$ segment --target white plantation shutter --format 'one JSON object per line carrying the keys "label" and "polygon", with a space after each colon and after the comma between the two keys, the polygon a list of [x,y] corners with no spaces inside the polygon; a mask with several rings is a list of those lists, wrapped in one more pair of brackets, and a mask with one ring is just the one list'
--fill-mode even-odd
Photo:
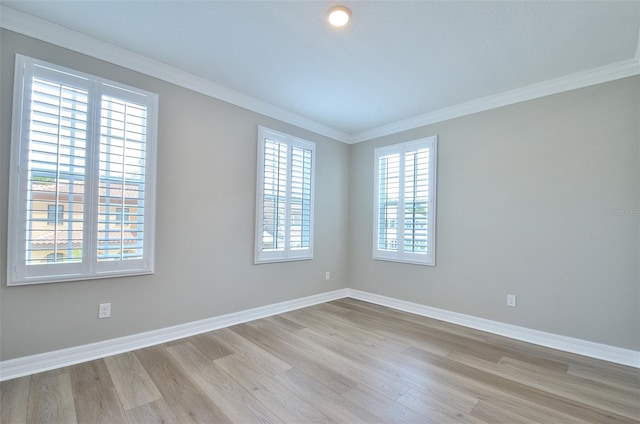
{"label": "white plantation shutter", "polygon": [[315,144],[310,142],[292,137],[263,127],[259,127],[258,154],[258,178],[255,263],[308,259],[312,259],[313,217],[313,184]]}
{"label": "white plantation shutter", "polygon": [[[17,55],[14,100],[9,222],[8,284],[29,284],[153,272],[153,216],[155,165],[155,135],[157,95],[133,89],[43,62]],[[113,219],[117,207],[129,210],[119,220]]]}
{"label": "white plantation shutter", "polygon": [[261,241],[263,251],[283,251],[285,247],[286,217],[287,203],[287,167],[288,145],[264,139],[263,180],[263,200],[261,204],[262,212],[261,224],[262,222]]}
{"label": "white plantation shutter", "polygon": [[379,159],[379,186],[377,191],[379,200],[379,205],[377,209],[378,221],[377,229],[378,231],[378,244],[377,248],[381,250],[397,250],[398,246],[398,239],[397,230],[400,217],[400,153],[391,153]]}
{"label": "white plantation shutter", "polygon": [[[100,149],[99,160],[98,259],[98,261],[114,261],[140,259],[144,257],[144,235],[145,165],[147,110],[145,105],[123,100],[124,95],[116,96],[103,95],[101,102]],[[128,215],[122,212],[128,208]]]}
{"label": "white plantation shutter", "polygon": [[302,250],[309,249],[311,245],[310,235],[311,227],[311,198],[312,150],[295,146],[291,147],[291,183],[290,218],[290,248],[294,250]]}
{"label": "white plantation shutter", "polygon": [[431,265],[435,264],[435,190],[437,137],[430,137],[426,139],[375,149],[375,167],[374,246],[373,255],[375,259]]}
{"label": "white plantation shutter", "polygon": [[429,166],[430,150],[427,148],[423,148],[405,152],[405,158],[404,167],[405,171],[404,198],[404,233],[403,248],[404,252],[423,253],[428,253],[427,245],[428,237],[429,212],[431,208],[429,204]]}
{"label": "white plantation shutter", "polygon": [[[88,85],[86,80],[68,75],[56,75],[43,71],[39,72],[39,77],[33,76],[31,95],[24,99],[29,108],[30,136],[26,172],[26,217],[22,233],[25,239],[24,263],[28,265],[38,264],[46,257],[48,262],[63,263],[77,263],[82,260],[84,236],[83,226],[84,216],[84,191],[86,168],[86,148],[88,109]],[[78,269],[79,265],[65,267],[67,272]]]}

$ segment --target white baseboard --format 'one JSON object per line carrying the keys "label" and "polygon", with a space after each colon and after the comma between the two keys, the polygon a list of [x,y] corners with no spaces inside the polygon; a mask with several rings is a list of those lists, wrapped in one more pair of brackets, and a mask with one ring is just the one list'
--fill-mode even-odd
{"label": "white baseboard", "polygon": [[440,309],[389,297],[348,288],[347,296],[353,298],[419,315],[436,319],[503,336],[518,340],[598,359],[629,366],[640,368],[640,352],[588,341],[526,328]]}
{"label": "white baseboard", "polygon": [[264,306],[179,325],[90,344],[7,360],[0,362],[0,381],[7,380],[122,353],[242,323],[341,298],[349,297],[416,314],[552,348],[633,367],[640,368],[640,352],[625,349],[530,329],[435,308],[402,300],[353,289],[341,289],[329,292]]}
{"label": "white baseboard", "polygon": [[147,332],[103,341],[4,361],[0,361],[0,381],[7,380],[80,363],[150,346],[250,321],[333,300],[347,297],[347,288],[255,308]]}

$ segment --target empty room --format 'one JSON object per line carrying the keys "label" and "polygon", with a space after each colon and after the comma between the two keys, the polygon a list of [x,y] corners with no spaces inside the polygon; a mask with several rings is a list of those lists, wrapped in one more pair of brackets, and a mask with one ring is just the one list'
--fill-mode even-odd
{"label": "empty room", "polygon": [[513,423],[640,423],[640,1],[176,1],[0,1],[0,418],[2,423]]}

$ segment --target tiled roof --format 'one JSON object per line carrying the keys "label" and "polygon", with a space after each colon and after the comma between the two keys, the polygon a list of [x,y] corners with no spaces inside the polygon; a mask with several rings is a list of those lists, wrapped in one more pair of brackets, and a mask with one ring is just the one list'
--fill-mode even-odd
{"label": "tiled roof", "polygon": [[[56,192],[56,187],[58,193],[62,195],[67,195],[71,194],[69,185],[71,186],[75,195],[80,195],[84,194],[84,182],[79,181],[72,184],[64,183],[58,183],[57,185],[53,183],[32,183],[32,192],[36,195],[40,193],[49,195]],[[140,196],[139,186],[135,184],[127,184],[125,187],[125,197],[127,200],[138,199]],[[122,198],[122,184],[110,183],[109,190],[109,198]],[[107,188],[102,186],[99,190],[100,196],[107,196]]]}
{"label": "tiled roof", "polygon": [[[30,240],[32,245],[38,245],[42,246],[47,245],[53,245],[55,240],[57,245],[68,245],[70,239],[73,246],[81,246],[82,244],[83,235],[82,231],[71,231],[71,238],[69,238],[69,231],[62,229],[55,231],[53,230],[42,234]],[[124,243],[127,245],[135,245],[138,241],[138,232],[126,231],[128,232],[124,232]],[[113,242],[120,242],[120,237],[110,239]],[[103,245],[105,241],[100,241],[99,244]]]}

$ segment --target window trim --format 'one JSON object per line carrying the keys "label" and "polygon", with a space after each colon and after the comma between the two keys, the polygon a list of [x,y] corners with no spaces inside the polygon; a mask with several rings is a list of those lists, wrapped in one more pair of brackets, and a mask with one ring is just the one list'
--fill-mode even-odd
{"label": "window trim", "polygon": [[[372,247],[374,260],[380,260],[429,266],[435,266],[436,230],[436,203],[437,181],[437,136],[431,136],[420,139],[377,148],[374,151],[374,181],[373,204],[373,234]],[[400,155],[402,163],[404,163],[404,155],[409,151],[422,148],[430,148],[429,169],[429,190],[430,195],[428,199],[429,205],[427,218],[430,223],[427,227],[427,254],[422,254],[410,252],[405,252],[399,249],[395,251],[382,250],[378,248],[379,232],[379,207],[380,203],[379,192],[379,163],[381,158],[390,154],[396,153]],[[405,181],[405,175],[401,173],[399,190],[402,194]],[[396,223],[396,229],[404,228],[405,224],[399,217]]]}
{"label": "window trim", "polygon": [[[258,125],[257,173],[256,194],[256,218],[254,252],[254,264],[258,264],[308,260],[313,260],[314,227],[315,181],[316,152],[315,143]],[[261,248],[261,239],[262,231],[264,196],[264,167],[265,143],[266,139],[288,145],[288,146],[311,150],[311,190],[309,228],[309,249],[294,250],[287,246],[281,251],[264,252]],[[287,181],[290,182],[291,172],[291,164],[288,160],[287,167]],[[289,182],[287,186],[287,204],[289,204],[291,192],[291,186]],[[290,209],[287,208],[285,220],[288,224],[291,220]],[[287,156],[290,157],[290,151]]]}
{"label": "window trim", "polygon": [[[10,159],[7,264],[7,286],[50,283],[149,274],[155,273],[155,207],[157,154],[158,94],[147,91],[16,53],[13,96]],[[85,216],[96,216],[85,221],[83,227],[83,238],[84,260],[80,262],[26,265],[26,248],[24,240],[27,212],[26,191],[28,187],[26,172],[29,155],[29,137],[26,133],[30,120],[27,103],[31,95],[33,75],[54,74],[57,80],[71,83],[75,88],[80,80],[84,83],[81,88],[89,90],[99,99],[104,95],[111,95],[126,101],[141,103],[146,106],[145,173],[144,178],[145,189],[144,204],[145,215],[143,231],[143,259],[97,262],[97,236],[86,235],[97,230],[97,214],[99,205],[97,200],[86,200],[84,212]],[[85,198],[92,198],[98,193],[99,129],[97,125],[100,115],[100,99],[87,112],[87,138]],[[37,66],[39,72],[33,72]]]}

